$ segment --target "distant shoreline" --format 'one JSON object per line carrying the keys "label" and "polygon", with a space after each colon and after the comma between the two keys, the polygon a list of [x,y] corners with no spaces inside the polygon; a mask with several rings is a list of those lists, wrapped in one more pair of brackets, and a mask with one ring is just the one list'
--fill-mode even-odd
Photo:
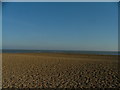
{"label": "distant shoreline", "polygon": [[5,49],[7,50],[2,50],[2,53],[57,53],[70,54],[79,54],[84,55],[82,54],[89,55],[119,55],[119,52],[117,51],[85,51],[75,50],[77,51],[73,50],[9,50]]}
{"label": "distant shoreline", "polygon": [[38,56],[42,57],[40,56],[45,57],[62,57],[75,58],[94,58],[105,59],[109,58],[107,59],[118,59],[118,56],[120,55],[104,55],[90,54],[81,54],[67,53],[2,53],[2,55],[10,55],[15,56],[13,55],[22,56],[20,55],[25,56],[29,56],[27,57],[32,56]]}

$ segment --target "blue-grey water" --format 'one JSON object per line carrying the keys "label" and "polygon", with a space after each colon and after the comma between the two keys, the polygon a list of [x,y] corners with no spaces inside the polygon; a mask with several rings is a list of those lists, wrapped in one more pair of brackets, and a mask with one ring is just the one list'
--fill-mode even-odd
{"label": "blue-grey water", "polygon": [[67,50],[2,50],[2,53],[68,53],[81,54],[90,54],[103,55],[120,55],[120,53],[119,53],[116,51],[81,51]]}

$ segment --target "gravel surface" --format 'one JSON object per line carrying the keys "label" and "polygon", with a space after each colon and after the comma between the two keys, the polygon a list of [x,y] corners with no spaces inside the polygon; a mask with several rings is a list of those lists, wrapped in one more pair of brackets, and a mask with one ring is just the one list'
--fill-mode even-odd
{"label": "gravel surface", "polygon": [[50,55],[42,55],[36,54],[38,55],[26,54],[3,54],[3,84],[3,88],[97,88],[116,88],[120,86],[120,80],[118,76],[118,63],[116,58],[106,58],[108,57],[101,58],[99,58],[103,56],[90,57],[87,57],[78,55],[77,57],[73,55],[59,56],[61,55],[55,56],[54,54]]}

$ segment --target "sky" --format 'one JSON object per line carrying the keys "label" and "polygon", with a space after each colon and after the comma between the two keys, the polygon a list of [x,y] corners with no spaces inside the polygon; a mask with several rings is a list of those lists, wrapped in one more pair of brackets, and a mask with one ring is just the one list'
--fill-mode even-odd
{"label": "sky", "polygon": [[[2,3],[0,1],[0,49],[3,49],[2,48]],[[1,50],[0,51],[1,53]]]}
{"label": "sky", "polygon": [[2,37],[3,42],[2,40],[3,49],[14,49],[45,50],[79,50],[100,51],[114,51],[118,50],[118,8],[117,3],[113,2],[90,2],[84,2],[86,3],[80,2],[75,2],[77,3],[71,2],[72,3],[66,2],[57,3],[53,2],[15,2],[4,2],[3,5],[3,14],[2,12],[3,18],[2,22],[3,26]]}

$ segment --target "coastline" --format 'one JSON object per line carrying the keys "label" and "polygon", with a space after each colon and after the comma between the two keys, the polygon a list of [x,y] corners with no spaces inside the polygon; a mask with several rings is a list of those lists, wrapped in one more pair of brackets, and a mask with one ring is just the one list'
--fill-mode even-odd
{"label": "coastline", "polygon": [[28,55],[33,56],[41,56],[54,57],[66,57],[73,58],[71,57],[80,58],[95,58],[108,59],[106,58],[111,59],[118,59],[118,56],[120,56],[120,55],[100,55],[98,54],[99,55],[95,54],[81,54],[67,53],[2,53],[2,55],[6,55],[4,54],[8,55],[6,54],[11,55],[25,55],[30,56]]}

